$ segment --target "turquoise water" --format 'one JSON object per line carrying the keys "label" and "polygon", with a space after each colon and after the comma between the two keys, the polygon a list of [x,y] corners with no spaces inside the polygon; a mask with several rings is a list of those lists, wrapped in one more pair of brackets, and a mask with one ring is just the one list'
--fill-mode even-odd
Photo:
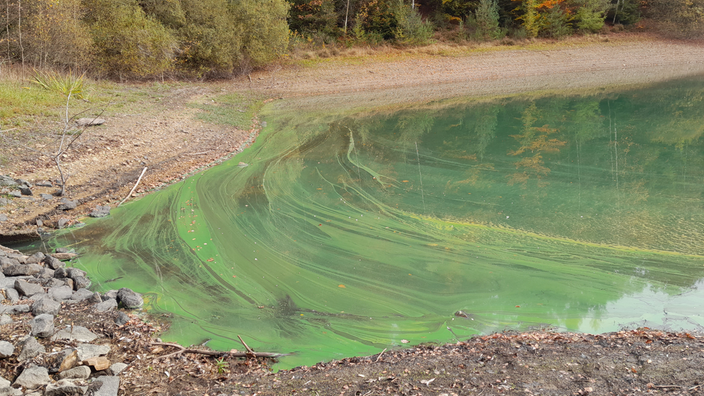
{"label": "turquoise water", "polygon": [[640,326],[692,330],[704,327],[704,265],[702,235],[704,220],[704,78],[694,78],[637,89],[597,94],[505,98],[431,103],[394,110],[377,110],[339,115],[289,110],[287,102],[268,105],[260,115],[268,124],[252,147],[228,162],[113,211],[112,217],[62,235],[52,243],[73,246],[82,253],[78,265],[88,270],[100,291],[126,286],[148,295],[150,310],[171,314],[173,324],[164,339],[193,345],[212,338],[208,345],[217,349],[241,348],[237,334],[256,350],[292,353],[277,366],[284,368],[426,342],[447,342],[493,331],[547,327],[570,331],[602,332]]}

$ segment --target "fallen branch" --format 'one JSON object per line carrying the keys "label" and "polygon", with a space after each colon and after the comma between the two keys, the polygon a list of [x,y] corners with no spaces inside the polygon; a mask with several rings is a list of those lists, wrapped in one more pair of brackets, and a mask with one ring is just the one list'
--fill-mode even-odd
{"label": "fallen branch", "polygon": [[376,362],[378,362],[381,357],[383,354],[387,349],[385,347],[384,350],[382,350],[381,354],[380,352],[375,361]]}
{"label": "fallen branch", "polygon": [[130,197],[137,187],[145,173],[147,169],[147,167],[146,166],[143,170],[134,186],[127,196],[117,205],[119,207],[123,203]]}
{"label": "fallen branch", "polygon": [[238,334],[237,336],[238,338],[243,345],[249,353],[254,353],[254,352],[244,341]]}
{"label": "fallen branch", "polygon": [[161,356],[156,357],[157,360],[179,355],[185,353],[191,353],[204,355],[221,357],[226,356],[240,358],[248,358],[253,357],[276,358],[288,355],[287,354],[260,352],[256,353],[250,349],[246,352],[216,351],[196,349],[186,348],[180,345],[173,343],[154,342],[150,345],[161,346],[171,346],[179,349],[178,351]]}

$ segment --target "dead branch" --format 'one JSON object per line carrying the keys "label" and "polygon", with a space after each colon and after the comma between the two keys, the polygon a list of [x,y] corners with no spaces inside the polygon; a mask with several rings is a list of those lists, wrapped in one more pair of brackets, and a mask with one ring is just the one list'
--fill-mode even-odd
{"label": "dead branch", "polygon": [[249,353],[254,353],[254,352],[244,341],[241,337],[242,336],[237,335],[238,338],[243,345]]}
{"label": "dead branch", "polygon": [[262,357],[267,358],[274,358],[286,356],[286,354],[262,352],[256,353],[247,347],[249,352],[215,351],[186,348],[180,345],[174,343],[152,342],[151,345],[160,346],[171,346],[179,349],[178,351],[154,358],[157,360],[179,355],[185,353],[191,353],[212,356],[222,357],[226,356],[240,358]]}
{"label": "dead branch", "polygon": [[147,169],[147,167],[146,166],[143,170],[134,186],[127,196],[117,205],[118,207],[123,203],[130,197],[137,187],[145,173]]}

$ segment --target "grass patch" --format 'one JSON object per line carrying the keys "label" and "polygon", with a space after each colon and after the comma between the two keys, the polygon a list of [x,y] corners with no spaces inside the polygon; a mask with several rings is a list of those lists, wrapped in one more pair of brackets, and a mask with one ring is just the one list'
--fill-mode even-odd
{"label": "grass patch", "polygon": [[230,93],[218,96],[213,99],[207,99],[205,103],[190,103],[189,106],[202,110],[197,116],[198,119],[209,123],[232,126],[239,129],[246,129],[250,128],[252,119],[257,111],[262,107],[263,101],[260,97],[247,95],[243,95],[238,93]]}

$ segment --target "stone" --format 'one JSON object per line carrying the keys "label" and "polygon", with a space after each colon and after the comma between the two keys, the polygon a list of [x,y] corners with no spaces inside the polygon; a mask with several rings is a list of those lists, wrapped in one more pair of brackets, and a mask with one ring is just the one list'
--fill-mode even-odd
{"label": "stone", "polygon": [[0,306],[0,313],[4,313],[10,315],[18,314],[22,313],[26,313],[30,312],[30,306],[26,304],[19,304],[21,305],[5,306]]}
{"label": "stone", "polygon": [[67,248],[56,248],[55,251],[55,253],[69,253],[69,249]]}
{"label": "stone", "polygon": [[87,276],[87,272],[76,268],[67,268],[66,271],[69,277],[74,280],[78,277],[85,277]]}
{"label": "stone", "polygon": [[73,291],[70,287],[63,285],[64,286],[52,287],[48,290],[48,294],[53,300],[58,301],[62,301],[72,299],[73,295]]}
{"label": "stone", "polygon": [[120,305],[126,308],[131,309],[135,309],[139,308],[143,306],[143,299],[141,295],[127,288],[121,288],[117,294],[117,300]]}
{"label": "stone", "polygon": [[95,371],[101,371],[105,370],[109,368],[111,364],[107,358],[103,356],[98,356],[90,358],[83,360],[83,364],[93,367]]}
{"label": "stone", "polygon": [[49,373],[52,374],[57,373],[65,360],[71,353],[75,353],[75,349],[67,348],[60,351],[56,352],[49,353],[44,355],[43,360],[44,361],[42,365],[47,368]]}
{"label": "stone", "polygon": [[8,217],[4,214],[0,214],[0,222],[3,222],[8,221]]}
{"label": "stone", "polygon": [[95,126],[105,124],[106,120],[102,118],[92,117],[83,117],[85,118],[80,118],[76,120],[76,124],[81,127],[86,126]]}
{"label": "stone", "polygon": [[109,299],[109,300],[104,301],[94,305],[94,309],[99,312],[105,312],[115,310],[118,306],[118,305],[117,301],[113,299]]}
{"label": "stone", "polygon": [[31,188],[24,186],[23,186],[18,187],[18,188],[21,194],[21,195],[32,196],[33,194]]}
{"label": "stone", "polygon": [[44,293],[44,288],[40,285],[29,283],[23,280],[16,280],[15,283],[14,288],[18,291],[20,295],[25,296],[31,296],[40,293]]}
{"label": "stone", "polygon": [[32,312],[35,316],[39,316],[45,314],[54,315],[58,315],[61,307],[61,304],[53,299],[48,295],[43,298],[39,300],[34,302],[31,307]]}
{"label": "stone", "polygon": [[7,205],[10,201],[5,198],[0,198],[0,206]]}
{"label": "stone", "polygon": [[22,194],[21,195],[21,191],[17,190],[13,190],[8,193],[9,196],[16,198],[21,198]]}
{"label": "stone", "polygon": [[47,268],[42,268],[42,270],[35,276],[39,279],[46,280],[50,279],[54,277],[54,270]]}
{"label": "stone", "polygon": [[73,286],[75,290],[82,289],[80,288],[84,288],[86,289],[90,287],[91,283],[90,279],[86,277],[82,276],[77,276],[74,278],[72,278],[74,284]]}
{"label": "stone", "polygon": [[3,270],[9,266],[13,265],[20,264],[18,260],[14,258],[6,257],[0,257],[0,266]]}
{"label": "stone", "polygon": [[87,289],[83,288],[77,290],[72,294],[71,299],[77,301],[82,301],[90,298],[95,294]]}
{"label": "stone", "polygon": [[17,290],[13,288],[8,288],[6,289],[5,290],[5,294],[8,300],[13,304],[19,301],[19,294]]}
{"label": "stone", "polygon": [[11,382],[1,377],[0,378],[0,388],[5,388],[10,386],[11,384]]}
{"label": "stone", "polygon": [[[104,301],[109,301],[107,300],[103,300],[99,292],[96,292],[87,300],[91,303],[96,303],[96,304],[100,303]],[[111,299],[114,300],[116,299]]]}
{"label": "stone", "polygon": [[67,198],[61,198],[60,203],[57,207],[58,210],[62,210],[64,211],[76,209],[77,205],[77,201],[68,200]]}
{"label": "stone", "polygon": [[64,218],[60,218],[58,222],[58,229],[62,229],[66,227],[66,225],[71,221],[68,219]]}
{"label": "stone", "polygon": [[0,341],[0,358],[6,358],[11,357],[15,350],[14,345],[9,342],[5,341]]}
{"label": "stone", "polygon": [[65,261],[70,260],[78,256],[77,255],[77,254],[72,252],[68,252],[60,253],[62,252],[57,252],[52,255],[52,256],[62,261]]}
{"label": "stone", "polygon": [[[53,335],[55,329],[54,324],[54,316],[50,314],[42,314],[35,317],[31,322],[31,334],[36,337],[45,338],[49,337]],[[54,301],[50,300],[46,299],[49,301]]]}
{"label": "stone", "polygon": [[9,315],[3,314],[1,315],[0,316],[0,325],[4,325],[13,323],[13,322],[12,318]]}
{"label": "stone", "polygon": [[78,363],[78,354],[77,350],[73,350],[65,356],[60,365],[58,369],[59,372],[62,372],[70,370],[74,368]]}
{"label": "stone", "polygon": [[51,194],[42,193],[38,196],[43,199],[46,200],[50,200],[54,198]]}
{"label": "stone", "polygon": [[44,287],[51,289],[52,288],[57,287],[66,286],[66,283],[62,280],[54,278],[51,279],[47,280],[46,280],[42,283]]}
{"label": "stone", "polygon": [[93,393],[93,396],[118,396],[119,384],[120,382],[119,377],[113,376],[102,376],[95,379],[93,383],[102,382],[102,386]]}
{"label": "stone", "polygon": [[107,205],[103,206],[99,205],[89,214],[90,217],[99,218],[105,217],[109,215],[111,207]]}
{"label": "stone", "polygon": [[58,279],[59,279],[69,278],[68,270],[69,269],[61,267],[63,268],[58,268],[55,270],[54,277]]}
{"label": "stone", "polygon": [[35,389],[48,384],[51,382],[51,378],[49,377],[47,369],[43,367],[32,365],[24,370],[16,380],[15,379],[14,385],[18,385],[23,387],[27,389]]}
{"label": "stone", "polygon": [[124,363],[119,362],[111,365],[109,369],[108,368],[108,373],[113,376],[117,376],[118,375],[128,367],[128,365]]}
{"label": "stone", "polygon": [[46,297],[47,298],[49,298],[48,294],[43,292],[42,293],[38,293],[33,295],[28,298],[31,302],[32,300],[32,304],[37,301],[38,301]]}
{"label": "stone", "polygon": [[38,274],[42,268],[39,264],[17,264],[8,267],[4,269],[3,273],[7,276],[30,276]]}
{"label": "stone", "polygon": [[25,261],[26,264],[36,264],[42,262],[42,261],[45,257],[45,255],[41,252],[36,252],[27,258]]}
{"label": "stone", "polygon": [[51,269],[54,270],[65,267],[67,265],[55,257],[51,256],[46,256],[43,261],[46,266]]}
{"label": "stone", "polygon": [[102,294],[102,300],[104,301],[112,298],[117,300],[117,295],[118,291],[116,290],[110,290]]}
{"label": "stone", "polygon": [[20,389],[16,389],[8,386],[9,387],[0,387],[0,396],[21,396],[24,394],[23,393]]}
{"label": "stone", "polygon": [[123,312],[118,312],[118,314],[116,318],[115,317],[115,322],[118,326],[122,326],[129,322],[130,321],[130,317],[126,314]]}
{"label": "stone", "polygon": [[89,378],[91,373],[91,369],[87,366],[78,366],[65,371],[64,371],[59,374],[59,378],[64,379],[85,379]]}
{"label": "stone", "polygon": [[45,347],[38,342],[35,338],[30,336],[23,342],[22,349],[18,357],[18,361],[20,362],[31,359],[37,356],[46,352]]}
{"label": "stone", "polygon": [[82,326],[66,326],[66,328],[58,331],[51,339],[52,341],[61,340],[74,340],[80,342],[90,342],[99,337],[90,331],[86,328]]}
{"label": "stone", "polygon": [[85,361],[92,358],[101,356],[106,355],[110,352],[110,345],[97,345],[85,343],[81,343],[76,348],[78,356],[78,361]]}
{"label": "stone", "polygon": [[48,384],[44,392],[44,396],[83,396],[84,394],[83,389],[77,385],[69,381],[59,381],[55,384]]}
{"label": "stone", "polygon": [[53,184],[49,181],[45,180],[43,181],[39,181],[35,183],[36,186],[43,187],[53,187]]}
{"label": "stone", "polygon": [[18,182],[13,178],[9,176],[4,175],[0,175],[0,186],[9,187],[13,187],[18,185]]}

